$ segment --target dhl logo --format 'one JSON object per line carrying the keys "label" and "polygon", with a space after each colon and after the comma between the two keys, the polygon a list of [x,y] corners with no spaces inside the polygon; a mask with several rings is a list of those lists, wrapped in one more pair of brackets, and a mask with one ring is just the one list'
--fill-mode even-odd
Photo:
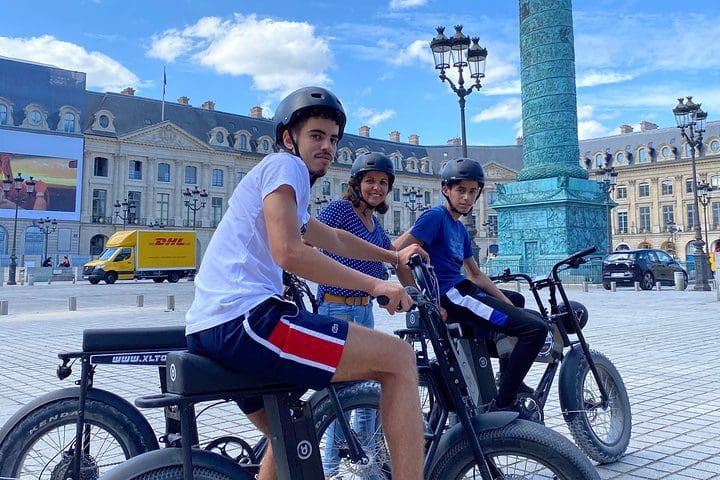
{"label": "dhl logo", "polygon": [[160,237],[155,239],[152,245],[161,246],[184,246],[191,244],[184,242],[185,239],[181,237],[170,237],[166,238]]}

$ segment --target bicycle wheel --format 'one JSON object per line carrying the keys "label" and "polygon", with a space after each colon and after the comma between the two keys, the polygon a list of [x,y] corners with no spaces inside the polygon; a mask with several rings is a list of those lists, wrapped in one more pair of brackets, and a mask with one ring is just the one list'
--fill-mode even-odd
{"label": "bicycle wheel", "polygon": [[[0,448],[0,477],[31,479],[64,480],[71,477],[78,411],[78,402],[75,397],[47,404],[35,410],[18,424],[8,435]],[[81,468],[81,479],[98,478],[101,473],[129,458],[158,447],[145,438],[132,420],[124,413],[113,406],[93,399],[87,399],[85,417],[86,428],[85,437],[86,452],[82,455]]]}
{"label": "bicycle wheel", "polygon": [[[135,457],[112,470],[103,476],[103,480],[183,480],[182,450],[178,448],[169,448],[149,452]],[[228,459],[217,454],[197,449],[192,449],[192,463],[193,467],[192,478],[196,480],[252,480],[254,476],[247,472],[239,465]]]}
{"label": "bicycle wheel", "polygon": [[[571,480],[599,480],[599,476],[586,456],[565,437],[541,425],[522,420],[517,420],[499,429],[484,431],[477,436],[494,478],[535,480],[546,479]],[[451,444],[439,455],[430,475],[430,480],[446,480],[477,479],[481,478],[470,442],[462,435],[457,435],[457,441]]]}
{"label": "bicycle wheel", "polygon": [[380,388],[378,384],[371,382],[360,382],[338,390],[338,395],[344,414],[349,420],[351,429],[362,445],[363,449],[369,460],[367,465],[353,463],[349,458],[348,444],[336,422],[336,412],[330,399],[326,398],[316,406],[313,413],[325,474],[327,478],[385,480],[391,478],[389,450],[385,441],[379,414]]}
{"label": "bicycle wheel", "polygon": [[632,421],[631,409],[628,395],[621,376],[610,360],[600,352],[590,351],[602,383],[609,398],[606,407],[602,406],[599,388],[585,356],[581,349],[575,348],[563,360],[559,381],[560,401],[565,420],[578,446],[592,459],[602,464],[614,462],[624,454],[629,444],[631,435]]}

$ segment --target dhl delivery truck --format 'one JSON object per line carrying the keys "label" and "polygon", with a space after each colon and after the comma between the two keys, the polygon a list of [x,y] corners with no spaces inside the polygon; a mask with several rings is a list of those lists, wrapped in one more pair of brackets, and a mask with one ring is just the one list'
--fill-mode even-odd
{"label": "dhl delivery truck", "polygon": [[195,231],[140,230],[129,230],[114,233],[106,243],[106,248],[98,259],[85,264],[83,270],[83,278],[94,284],[104,281],[109,285],[120,279],[138,279],[151,278],[159,284],[166,279],[173,284],[181,278],[194,275],[196,268],[196,244]]}

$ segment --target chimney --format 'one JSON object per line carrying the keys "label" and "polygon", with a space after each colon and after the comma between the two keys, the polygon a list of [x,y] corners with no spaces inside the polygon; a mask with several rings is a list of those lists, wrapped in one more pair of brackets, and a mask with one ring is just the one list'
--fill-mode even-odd
{"label": "chimney", "polygon": [[419,145],[419,136],[416,134],[410,134],[408,138],[408,143],[414,145]]}
{"label": "chimney", "polygon": [[370,127],[365,125],[364,125],[359,128],[359,136],[365,137],[369,137],[370,131]]}
{"label": "chimney", "polygon": [[625,124],[624,124],[620,126],[620,132],[621,134],[625,134],[632,133],[634,130],[632,126]]}
{"label": "chimney", "polygon": [[201,106],[202,109],[209,110],[215,110],[215,102],[213,101],[205,101]]}
{"label": "chimney", "polygon": [[523,144],[523,136],[520,136],[516,137],[516,145],[522,146]]}
{"label": "chimney", "polygon": [[461,145],[461,139],[458,137],[454,137],[456,138],[452,138],[447,141],[447,144],[450,145],[456,146]]}
{"label": "chimney", "polygon": [[391,131],[389,135],[389,139],[394,142],[400,142],[400,132],[395,130],[393,131]]}
{"label": "chimney", "polygon": [[658,128],[658,125],[654,123],[647,121],[641,121],[640,126],[641,131],[645,131],[654,130]]}
{"label": "chimney", "polygon": [[131,87],[127,87],[121,91],[121,94],[129,96],[134,96],[135,91],[136,90]]}
{"label": "chimney", "polygon": [[185,96],[181,96],[183,97],[178,98],[177,102],[180,104],[187,105],[189,105],[189,97]]}
{"label": "chimney", "polygon": [[259,106],[255,106],[251,108],[250,115],[253,118],[263,118],[262,114],[263,112],[263,108]]}

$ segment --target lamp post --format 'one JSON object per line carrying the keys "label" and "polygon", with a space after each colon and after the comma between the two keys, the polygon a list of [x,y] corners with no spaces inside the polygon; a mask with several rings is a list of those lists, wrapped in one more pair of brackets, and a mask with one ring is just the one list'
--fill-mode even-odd
{"label": "lamp post", "polygon": [[708,247],[708,253],[710,253],[709,235],[708,232],[709,229],[708,224],[708,219],[707,208],[710,203],[712,199],[712,192],[718,189],[718,186],[711,185],[706,182],[702,182],[698,184],[698,190],[702,191],[702,193],[698,199],[700,203],[703,207],[703,211],[705,231],[705,243]]}
{"label": "lamp post", "polygon": [[130,223],[134,220],[135,212],[136,209],[134,204],[126,199],[124,199],[122,203],[116,200],[114,205],[115,211],[114,213],[116,218],[122,219],[123,223],[123,230],[125,230],[125,226]]}
{"label": "lamp post", "polygon": [[702,144],[702,135],[705,130],[705,122],[708,114],[700,108],[701,104],[693,103],[691,95],[684,99],[679,97],[677,106],[672,110],[676,120],[677,126],[680,130],[682,136],[690,147],[693,187],[693,196],[695,209],[693,222],[695,235],[693,255],[696,273],[695,278],[694,291],[707,291],[711,290],[708,280],[709,264],[703,248],[705,244],[703,241],[699,217],[699,200],[695,153],[696,148]]}
{"label": "lamp post", "polygon": [[[606,206],[607,228],[606,234],[607,238],[607,254],[613,253],[612,240],[611,194],[616,187],[617,183],[616,179],[618,174],[612,165],[613,161],[612,155],[606,153],[604,166],[593,170],[596,182],[600,185],[603,193],[605,206]],[[593,160],[586,156],[585,161],[586,166],[589,171]]]}
{"label": "lamp post", "polygon": [[[480,81],[485,75],[485,63],[487,55],[487,50],[479,45],[479,38],[475,37],[471,39],[462,33],[462,25],[455,25],[456,33],[450,38],[446,37],[444,33],[445,26],[436,27],[437,34],[429,44],[434,57],[435,68],[440,71],[439,77],[442,82],[447,82],[452,90],[458,95],[461,117],[461,141],[463,157],[467,157],[467,145],[465,121],[465,99],[474,89],[479,90],[482,86]],[[444,72],[452,66],[458,70],[458,81],[457,86]],[[469,68],[472,78],[476,82],[466,89],[463,73],[465,68]]]}
{"label": "lamp post", "polygon": [[43,262],[47,259],[48,245],[48,238],[50,234],[54,232],[57,228],[57,220],[47,217],[44,219],[39,219],[37,223],[38,227],[41,231],[44,236],[44,251]]}
{"label": "lamp post", "polygon": [[190,211],[192,211],[192,218],[193,216],[192,227],[194,231],[196,228],[196,218],[197,212],[206,206],[206,199],[209,195],[204,188],[201,192],[196,185],[192,191],[188,187],[183,191],[183,195],[186,199],[183,204],[187,207],[187,220],[189,223]]}
{"label": "lamp post", "polygon": [[421,212],[429,208],[429,205],[425,203],[423,199],[423,195],[420,191],[415,189],[414,187],[410,188],[405,187],[403,195],[405,198],[404,204],[407,209],[411,211],[411,223],[414,223],[416,215],[416,212],[421,211]]}
{"label": "lamp post", "polygon": [[316,198],[314,202],[316,206],[316,217],[321,212],[325,205],[329,203],[330,201],[330,197],[325,195],[320,196]]}
{"label": "lamp post", "polygon": [[15,206],[15,212],[13,228],[13,239],[9,269],[8,285],[16,285],[16,275],[17,265],[16,248],[17,226],[19,204],[22,200],[21,192],[24,184],[27,196],[30,197],[35,194],[35,182],[32,176],[29,177],[29,180],[25,181],[19,172],[15,179],[9,178],[4,179],[2,189],[7,199],[12,190],[16,191],[13,199]]}
{"label": "lamp post", "polygon": [[675,222],[670,221],[666,223],[666,230],[669,234],[669,240],[671,241],[673,248],[673,257],[676,257],[677,250],[676,243],[678,237],[678,233],[682,231],[681,228],[676,225]]}

